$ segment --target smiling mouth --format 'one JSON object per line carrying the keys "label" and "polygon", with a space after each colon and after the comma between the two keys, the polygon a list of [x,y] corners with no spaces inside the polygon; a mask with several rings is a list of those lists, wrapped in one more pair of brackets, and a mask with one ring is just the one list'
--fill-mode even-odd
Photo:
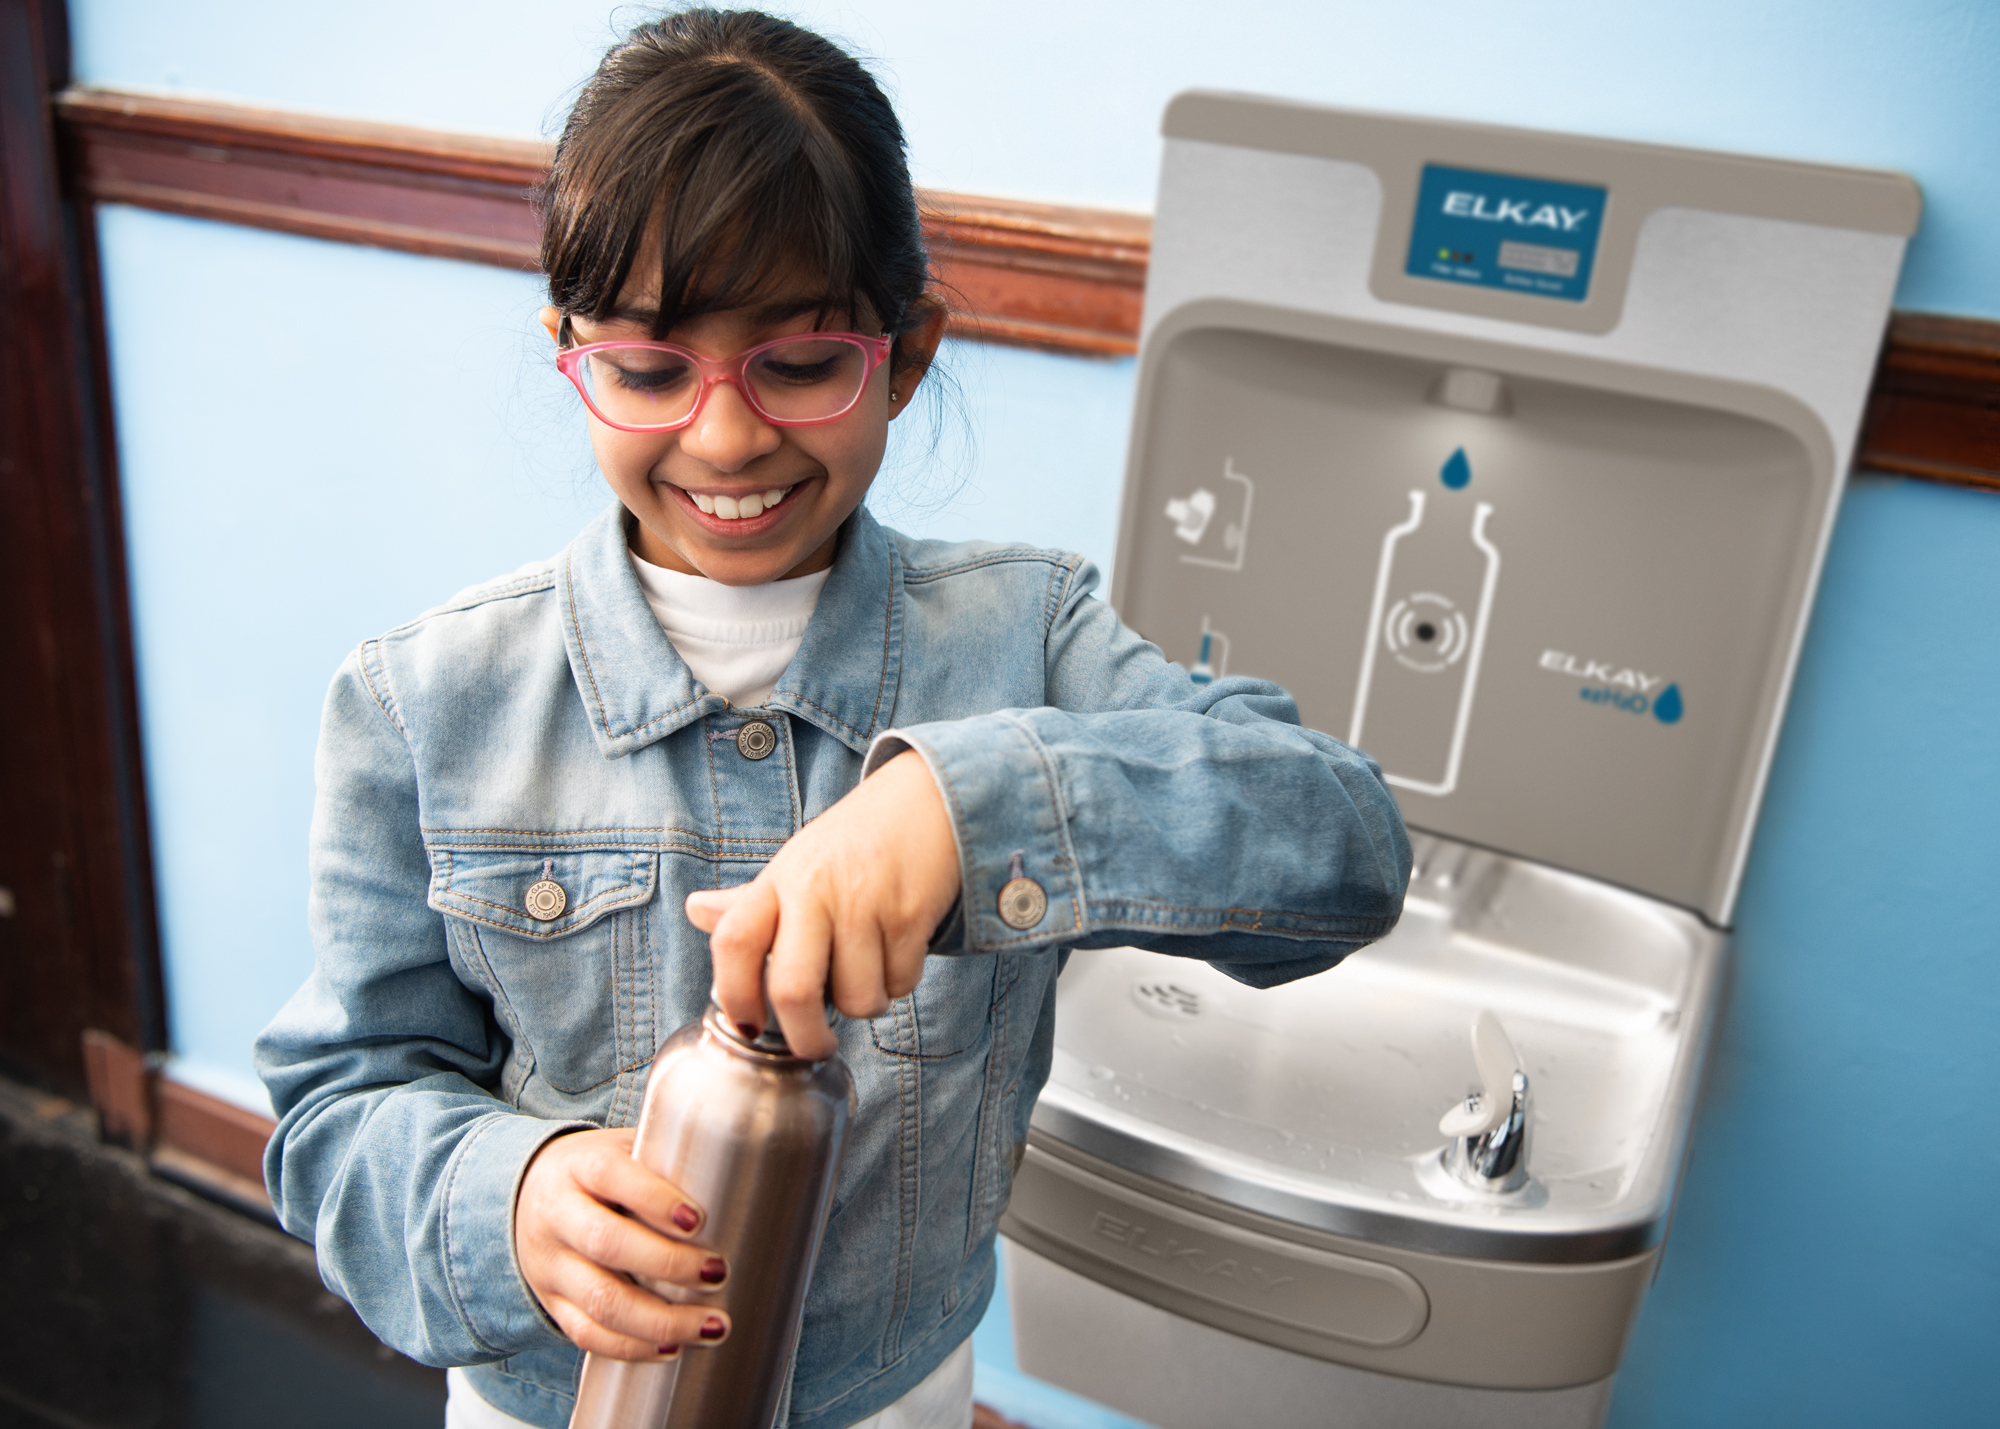
{"label": "smiling mouth", "polygon": [[791,486],[735,495],[712,495],[688,491],[684,493],[702,512],[724,520],[748,519],[760,516],[785,500],[797,488],[795,483]]}

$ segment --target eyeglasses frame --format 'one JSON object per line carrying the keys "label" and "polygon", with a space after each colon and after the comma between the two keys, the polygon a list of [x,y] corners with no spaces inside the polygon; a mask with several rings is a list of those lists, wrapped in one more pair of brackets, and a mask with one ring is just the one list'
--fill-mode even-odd
{"label": "eyeglasses frame", "polygon": [[[561,346],[555,362],[596,418],[616,430],[640,434],[653,434],[680,430],[695,422],[714,387],[726,381],[733,385],[759,419],[775,427],[807,427],[836,421],[848,415],[858,404],[874,371],[891,356],[895,339],[893,332],[872,336],[849,331],[813,330],[764,341],[725,359],[711,359],[681,345],[655,341],[609,341]],[[839,411],[826,416],[803,419],[778,418],[765,411],[744,375],[750,360],[765,350],[807,339],[833,339],[851,341],[862,348],[867,367],[855,396]],[[675,422],[658,425],[636,426],[611,420],[595,405],[578,369],[584,356],[614,347],[671,352],[692,360],[703,382],[687,415]],[[570,319],[564,315],[559,332],[563,340],[571,339]]]}

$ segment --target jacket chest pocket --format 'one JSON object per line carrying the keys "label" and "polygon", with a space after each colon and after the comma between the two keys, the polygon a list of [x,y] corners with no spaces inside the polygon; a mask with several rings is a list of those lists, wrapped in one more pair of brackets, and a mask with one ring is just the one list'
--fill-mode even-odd
{"label": "jacket chest pocket", "polygon": [[584,1093],[653,1057],[653,974],[649,914],[658,879],[658,854],[650,850],[433,850],[429,906],[446,915],[467,962],[487,984],[502,1022],[533,1059],[535,1073],[559,1092]]}

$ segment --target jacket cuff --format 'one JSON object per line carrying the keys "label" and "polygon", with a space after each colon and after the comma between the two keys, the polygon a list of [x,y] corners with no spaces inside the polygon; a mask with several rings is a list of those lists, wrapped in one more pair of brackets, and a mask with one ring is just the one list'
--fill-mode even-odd
{"label": "jacket cuff", "polygon": [[457,1308],[474,1340],[496,1354],[507,1355],[546,1345],[568,1343],[566,1336],[547,1314],[524,1278],[515,1255],[514,1212],[522,1179],[535,1154],[550,1141],[569,1132],[596,1129],[590,1122],[556,1122],[524,1115],[493,1114],[469,1136],[446,1173],[443,1234],[446,1272]]}
{"label": "jacket cuff", "polygon": [[[960,908],[940,930],[933,951],[970,952],[1029,951],[1076,941],[1085,933],[1085,896],[1054,759],[1024,725],[1004,715],[922,724],[883,732],[871,745],[862,768],[864,778],[899,753],[911,749],[923,759],[944,800],[957,843],[961,876]],[[950,937],[954,922],[962,923],[962,940]]]}

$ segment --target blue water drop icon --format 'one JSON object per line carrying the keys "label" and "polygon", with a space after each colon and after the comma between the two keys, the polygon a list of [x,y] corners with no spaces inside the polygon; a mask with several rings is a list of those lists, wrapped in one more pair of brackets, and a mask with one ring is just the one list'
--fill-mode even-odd
{"label": "blue water drop icon", "polygon": [[1676,682],[1667,686],[1653,702],[1652,711],[1658,721],[1665,724],[1673,724],[1680,720],[1684,712],[1684,703]]}
{"label": "blue water drop icon", "polygon": [[1469,484],[1472,475],[1470,465],[1464,449],[1461,447],[1452,454],[1443,465],[1440,475],[1443,485],[1452,490],[1461,490]]}

